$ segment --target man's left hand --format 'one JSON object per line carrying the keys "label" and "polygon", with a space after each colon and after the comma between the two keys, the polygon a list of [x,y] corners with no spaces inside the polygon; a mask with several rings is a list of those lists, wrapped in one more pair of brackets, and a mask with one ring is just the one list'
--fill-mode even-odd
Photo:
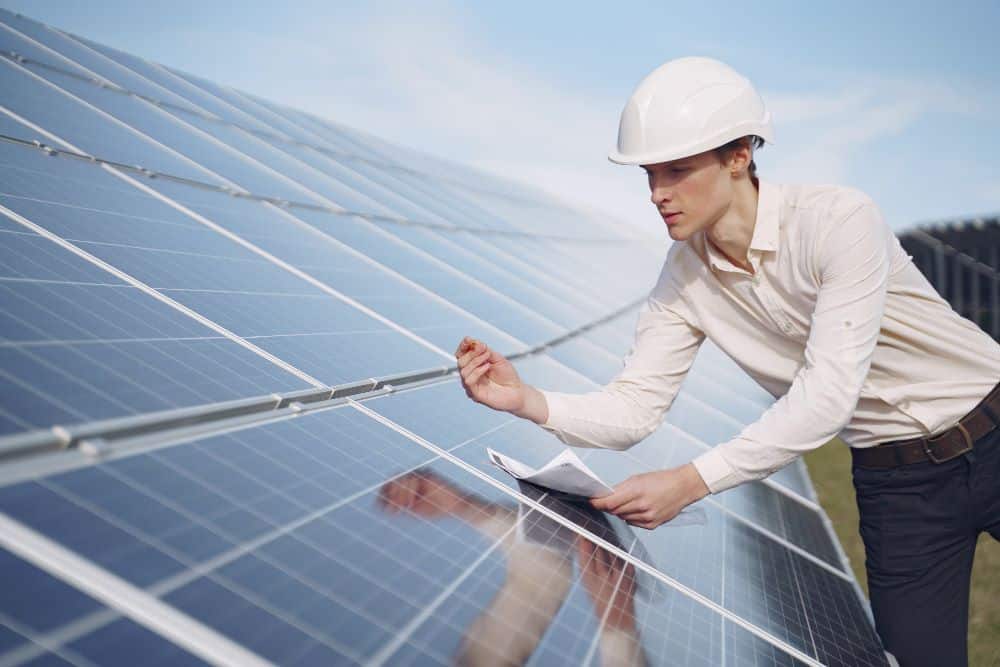
{"label": "man's left hand", "polygon": [[633,476],[616,485],[612,494],[590,500],[591,506],[596,509],[617,515],[629,524],[650,530],[677,516],[683,508],[708,494],[709,490],[693,465],[689,463],[677,468],[646,473]]}

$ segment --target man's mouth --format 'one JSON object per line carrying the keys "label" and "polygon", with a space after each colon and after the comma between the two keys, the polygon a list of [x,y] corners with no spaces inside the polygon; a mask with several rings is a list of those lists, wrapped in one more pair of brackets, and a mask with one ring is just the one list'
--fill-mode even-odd
{"label": "man's mouth", "polygon": [[682,212],[674,212],[670,213],[661,213],[661,217],[663,218],[665,222],[669,223],[675,221]]}

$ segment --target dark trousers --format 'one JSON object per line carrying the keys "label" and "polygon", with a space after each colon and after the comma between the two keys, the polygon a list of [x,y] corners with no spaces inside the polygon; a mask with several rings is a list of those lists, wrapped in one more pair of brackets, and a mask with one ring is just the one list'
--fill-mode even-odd
{"label": "dark trousers", "polygon": [[925,462],[884,469],[852,468],[860,519],[860,533],[865,546],[869,593],[877,631],[886,649],[896,657],[902,667],[967,665],[967,641],[970,577],[977,537],[984,531],[1000,541],[1000,427],[975,442],[973,451],[943,464]]}

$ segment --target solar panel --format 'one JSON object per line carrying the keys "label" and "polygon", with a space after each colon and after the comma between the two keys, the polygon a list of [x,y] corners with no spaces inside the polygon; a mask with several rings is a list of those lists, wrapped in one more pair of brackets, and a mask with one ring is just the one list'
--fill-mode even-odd
{"label": "solar panel", "polygon": [[[469,402],[454,374],[452,349],[469,334],[512,356],[524,381],[555,391],[591,392],[616,375],[631,344],[637,313],[663,259],[662,250],[592,213],[575,210],[540,192],[145,60],[0,10],[0,347],[0,573],[0,664],[125,664],[141,652],[143,664],[429,664],[886,665],[864,601],[800,463],[765,480],[703,499],[689,518],[648,532],[513,479],[487,461],[487,446],[539,465],[563,447],[538,426]],[[608,481],[683,463],[752,423],[775,399],[706,341],[662,428],[627,452],[579,449],[587,465]]]}

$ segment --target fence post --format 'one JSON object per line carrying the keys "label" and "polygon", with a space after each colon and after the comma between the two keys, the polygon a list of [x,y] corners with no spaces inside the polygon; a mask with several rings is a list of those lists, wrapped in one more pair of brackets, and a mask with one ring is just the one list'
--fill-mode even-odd
{"label": "fence post", "polygon": [[939,243],[935,245],[935,271],[936,275],[935,286],[942,297],[948,300],[947,285],[947,276],[945,255],[943,245]]}
{"label": "fence post", "polygon": [[952,305],[955,311],[962,315],[965,301],[963,291],[964,287],[962,277],[962,263],[956,256],[951,258],[952,264],[953,283],[952,288]]}
{"label": "fence post", "polygon": [[[990,286],[991,302],[991,333],[994,339],[1000,340],[1000,277],[993,275]],[[998,258],[998,247],[995,245],[990,248],[990,265],[996,270],[1000,270],[1000,258]]]}

